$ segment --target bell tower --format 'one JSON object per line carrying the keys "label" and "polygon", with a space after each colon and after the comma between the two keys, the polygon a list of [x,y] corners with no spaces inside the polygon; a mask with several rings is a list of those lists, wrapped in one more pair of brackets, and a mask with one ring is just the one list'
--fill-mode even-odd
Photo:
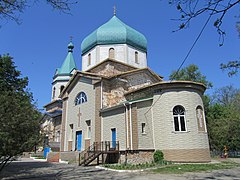
{"label": "bell tower", "polygon": [[52,101],[58,99],[58,97],[68,82],[71,77],[74,73],[77,68],[75,61],[73,57],[73,50],[74,46],[72,42],[70,40],[70,42],[68,45],[68,52],[67,56],[64,61],[61,67],[62,68],[57,68],[55,74],[53,78],[52,87],[52,97],[51,99]]}

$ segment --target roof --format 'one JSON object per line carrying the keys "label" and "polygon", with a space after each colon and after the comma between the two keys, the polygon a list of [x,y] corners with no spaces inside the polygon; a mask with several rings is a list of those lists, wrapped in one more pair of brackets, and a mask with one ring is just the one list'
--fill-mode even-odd
{"label": "roof", "polygon": [[111,62],[119,65],[117,66],[120,66],[121,65],[126,67],[131,70],[134,69],[138,69],[138,68],[133,66],[117,60],[109,58],[108,58],[104,60],[92,67],[86,71],[84,72],[91,72],[98,68],[99,67],[106,63],[111,63]]}
{"label": "roof", "polygon": [[103,77],[100,75],[98,75],[94,73],[85,72],[79,71],[77,70],[68,82],[60,94],[59,97],[62,98],[63,96],[70,87],[71,86],[74,84],[75,81],[76,83],[77,77],[83,76],[87,78],[96,79],[94,80],[99,80]]}
{"label": "roof", "polygon": [[58,75],[70,75],[71,73],[75,68],[76,71],[77,67],[75,61],[73,57],[73,54],[72,54],[74,46],[73,45],[71,41],[68,45],[68,52],[67,56],[64,61],[60,69],[59,67],[56,71],[55,76]]}
{"label": "roof", "polygon": [[206,90],[206,86],[204,84],[196,82],[190,81],[160,81],[162,82],[155,83],[138,89],[125,93],[125,95],[127,95],[141,91],[148,90],[150,88],[158,87],[163,89],[178,88],[188,88],[197,89],[203,92]]}
{"label": "roof", "polygon": [[[157,74],[148,67],[144,68],[137,68],[128,64],[112,59],[108,58],[106,59],[93,67],[86,71],[85,72],[85,73],[90,72],[93,74],[99,74],[97,75],[104,77],[102,78],[106,78],[110,79],[110,78],[119,76],[126,75],[137,72],[141,71],[145,71],[145,70],[149,72],[155,77],[160,80],[164,79],[163,78],[163,77]],[[94,70],[102,66],[104,66],[104,64],[108,64],[111,63],[115,64],[116,68],[120,66],[120,65],[125,67],[129,69],[120,73],[106,76],[107,75],[100,75],[99,73],[95,73]]]}
{"label": "roof", "polygon": [[56,110],[53,112],[46,112],[45,114],[51,117],[56,117],[62,115],[62,110]]}
{"label": "roof", "polygon": [[147,71],[160,81],[162,81],[162,79],[163,77],[157,74],[149,68],[147,66],[146,68],[142,68],[136,69],[129,71],[123,72],[112,76],[108,77],[109,79],[112,78],[125,75],[128,75],[133,73],[137,73],[143,71]]}
{"label": "roof", "polygon": [[60,99],[56,99],[47,104],[42,107],[46,108],[47,108],[47,107],[56,103],[57,105],[57,103],[61,103],[61,100]]}
{"label": "roof", "polygon": [[118,44],[127,44],[145,52],[147,51],[147,41],[144,35],[134,29],[130,27],[124,23],[114,15],[110,20],[98,28],[89,35],[84,39],[81,45],[82,53],[83,54],[85,53],[97,45]]}

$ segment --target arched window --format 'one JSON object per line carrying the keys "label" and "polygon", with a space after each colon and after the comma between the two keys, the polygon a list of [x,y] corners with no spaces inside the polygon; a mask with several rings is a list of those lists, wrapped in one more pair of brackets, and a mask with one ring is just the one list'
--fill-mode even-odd
{"label": "arched window", "polygon": [[204,118],[203,108],[201,106],[197,106],[196,110],[196,114],[198,125],[198,130],[201,131],[205,131],[205,127]]}
{"label": "arched window", "polygon": [[83,92],[81,92],[76,96],[75,101],[75,105],[81,104],[85,102],[87,102],[87,97],[85,93]]}
{"label": "arched window", "polygon": [[174,130],[177,131],[186,131],[186,127],[185,114],[185,110],[182,106],[178,105],[179,106],[175,106],[173,109],[174,126]]}
{"label": "arched window", "polygon": [[114,48],[110,48],[109,51],[109,58],[114,59],[115,57],[115,52]]}
{"label": "arched window", "polygon": [[88,66],[91,65],[91,53],[89,53],[88,56]]}
{"label": "arched window", "polygon": [[135,63],[139,64],[138,53],[139,52],[135,51]]}
{"label": "arched window", "polygon": [[60,88],[60,94],[63,90],[64,88],[63,84]]}
{"label": "arched window", "polygon": [[55,97],[56,89],[54,86],[53,90],[52,99],[56,98]]}

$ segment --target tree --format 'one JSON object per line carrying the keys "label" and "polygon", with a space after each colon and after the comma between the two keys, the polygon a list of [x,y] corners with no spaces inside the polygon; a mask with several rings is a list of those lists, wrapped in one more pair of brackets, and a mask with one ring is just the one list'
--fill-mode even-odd
{"label": "tree", "polygon": [[[215,17],[214,26],[219,34],[219,35],[223,37],[225,35],[225,31],[222,30],[221,27],[223,23],[223,20],[226,14],[235,7],[240,5],[240,1],[238,0],[233,0],[235,1],[230,0],[226,1],[227,0],[209,0],[205,1],[193,0],[169,0],[169,4],[171,4],[176,5],[177,9],[180,13],[180,18],[176,19],[182,22],[179,27],[179,29],[182,29],[188,27],[191,21],[197,17],[202,16],[200,15],[208,14]],[[236,25],[237,29],[239,29],[239,22],[237,22]]]}
{"label": "tree", "polygon": [[[228,12],[232,10],[232,9],[240,6],[240,0],[209,0],[205,1],[193,0],[169,0],[169,4],[175,5],[180,14],[180,17],[175,20],[181,21],[181,25],[180,23],[178,30],[185,29],[183,28],[189,27],[191,21],[196,18],[205,14],[209,14],[209,18],[214,17],[215,19],[213,24],[217,31],[220,37],[219,39],[220,39],[219,45],[222,46],[224,42],[225,32],[222,28],[221,28],[224,21],[224,18]],[[240,67],[240,61],[239,61],[233,60],[235,61],[230,61],[226,64],[222,64],[220,65],[221,69],[230,71],[228,73],[229,76],[235,75],[238,71]],[[238,20],[236,23],[236,28],[240,37],[240,23]],[[240,16],[237,17],[240,18]]]}
{"label": "tree", "polygon": [[207,88],[211,88],[212,87],[212,83],[206,80],[206,76],[202,75],[202,74],[199,70],[198,66],[192,64],[178,71],[174,71],[170,74],[169,79],[172,80],[180,80],[191,81],[203,83]]}
{"label": "tree", "polygon": [[225,144],[231,150],[239,150],[240,144],[240,112],[240,89],[237,89],[232,86],[227,86],[216,90],[213,96],[213,103],[210,105],[206,114],[206,118],[208,127],[208,132],[209,136],[210,146],[212,150],[222,150]]}
{"label": "tree", "polygon": [[238,103],[240,92],[240,90],[235,88],[231,85],[228,85],[230,86],[226,86],[218,89],[213,93],[213,103],[218,104],[220,104],[224,106],[237,106],[239,102]]}
{"label": "tree", "polygon": [[238,72],[239,67],[240,69],[240,61],[230,61],[226,64],[221,64],[220,67],[222,70],[228,70],[228,76],[230,77],[237,74]]}
{"label": "tree", "polygon": [[39,123],[40,114],[33,103],[32,94],[26,89],[28,84],[28,79],[25,77],[21,79],[21,73],[15,67],[11,57],[7,55],[2,55],[4,56],[0,56],[0,116],[0,171],[4,168],[7,163],[11,161],[14,157],[20,155],[26,151],[31,151],[36,144],[38,143],[39,139],[39,132],[40,128]]}
{"label": "tree", "polygon": [[[29,7],[37,1],[39,0],[3,0],[1,1],[0,2],[0,19],[4,19],[8,20],[8,19],[16,21],[18,23],[20,22],[19,15],[24,12],[25,8]],[[76,0],[75,2],[72,0],[45,0],[46,3],[51,5],[53,8],[59,10],[60,12],[69,13],[71,5],[76,3]]]}

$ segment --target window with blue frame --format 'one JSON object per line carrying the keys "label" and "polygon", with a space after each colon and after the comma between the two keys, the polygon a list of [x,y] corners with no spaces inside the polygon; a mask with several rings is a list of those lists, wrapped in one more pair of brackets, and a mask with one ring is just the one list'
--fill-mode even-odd
{"label": "window with blue frame", "polygon": [[81,92],[76,96],[75,101],[75,105],[77,105],[87,102],[87,97],[85,93],[83,92]]}

